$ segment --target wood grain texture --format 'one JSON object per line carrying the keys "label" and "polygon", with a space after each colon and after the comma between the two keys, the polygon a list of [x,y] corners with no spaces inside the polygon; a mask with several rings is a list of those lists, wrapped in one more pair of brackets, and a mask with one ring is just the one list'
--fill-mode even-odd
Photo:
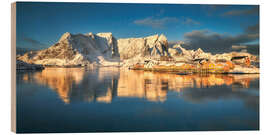
{"label": "wood grain texture", "polygon": [[11,69],[12,67],[11,72],[11,130],[14,132],[16,132],[16,3],[12,3],[11,6]]}

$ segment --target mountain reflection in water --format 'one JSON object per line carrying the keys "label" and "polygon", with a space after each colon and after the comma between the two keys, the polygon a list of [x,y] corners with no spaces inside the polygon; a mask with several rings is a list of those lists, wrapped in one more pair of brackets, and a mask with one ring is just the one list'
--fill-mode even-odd
{"label": "mountain reflection in water", "polygon": [[[87,102],[91,102],[95,101],[98,102],[111,103],[115,97],[120,98],[142,98],[152,102],[164,102],[167,98],[168,92],[175,92],[185,99],[191,102],[195,102],[213,100],[220,98],[232,98],[230,97],[242,98],[247,105],[257,109],[258,107],[258,98],[254,98],[255,95],[242,92],[251,86],[258,89],[258,84],[259,74],[231,75],[212,74],[208,75],[180,75],[169,73],[148,72],[142,71],[125,70],[117,68],[110,68],[106,67],[104,68],[91,69],[75,68],[47,68],[41,72],[27,73],[22,75],[23,82],[28,83],[32,83],[47,86],[58,94],[62,101],[66,103],[82,101]],[[249,84],[254,83],[253,86]]]}

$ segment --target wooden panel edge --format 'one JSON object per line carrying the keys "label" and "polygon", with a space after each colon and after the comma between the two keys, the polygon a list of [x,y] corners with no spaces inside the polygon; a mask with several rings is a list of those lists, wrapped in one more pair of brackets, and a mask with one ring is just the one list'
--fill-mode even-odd
{"label": "wooden panel edge", "polygon": [[12,3],[11,4],[11,131],[16,133],[16,2]]}

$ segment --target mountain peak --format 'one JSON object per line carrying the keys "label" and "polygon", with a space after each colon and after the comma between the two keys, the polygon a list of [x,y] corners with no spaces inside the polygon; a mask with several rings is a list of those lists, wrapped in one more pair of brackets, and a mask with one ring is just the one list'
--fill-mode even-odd
{"label": "mountain peak", "polygon": [[71,33],[67,32],[65,32],[61,37],[58,42],[61,42],[71,37]]}
{"label": "mountain peak", "polygon": [[158,39],[158,41],[165,45],[166,46],[168,46],[168,42],[167,37],[163,34],[161,34]]}
{"label": "mountain peak", "polygon": [[112,36],[112,33],[110,32],[101,32],[103,33],[99,33],[95,34],[100,36],[102,35],[107,36]]}
{"label": "mountain peak", "polygon": [[195,51],[198,53],[204,53],[204,51],[200,48],[199,48]]}
{"label": "mountain peak", "polygon": [[167,37],[163,34],[161,34],[158,39],[158,41],[167,41]]}

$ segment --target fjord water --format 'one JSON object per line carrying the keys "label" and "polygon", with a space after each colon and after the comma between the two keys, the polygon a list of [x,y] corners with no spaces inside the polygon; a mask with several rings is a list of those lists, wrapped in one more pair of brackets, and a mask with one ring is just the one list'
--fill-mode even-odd
{"label": "fjord water", "polygon": [[171,73],[164,73],[137,71],[105,67],[103,68],[90,69],[78,68],[47,68],[43,71],[29,72],[17,72],[17,132],[88,132],[121,131],[169,131],[212,130],[259,130],[259,74],[227,75],[220,75],[216,74],[206,75],[179,75]]}

